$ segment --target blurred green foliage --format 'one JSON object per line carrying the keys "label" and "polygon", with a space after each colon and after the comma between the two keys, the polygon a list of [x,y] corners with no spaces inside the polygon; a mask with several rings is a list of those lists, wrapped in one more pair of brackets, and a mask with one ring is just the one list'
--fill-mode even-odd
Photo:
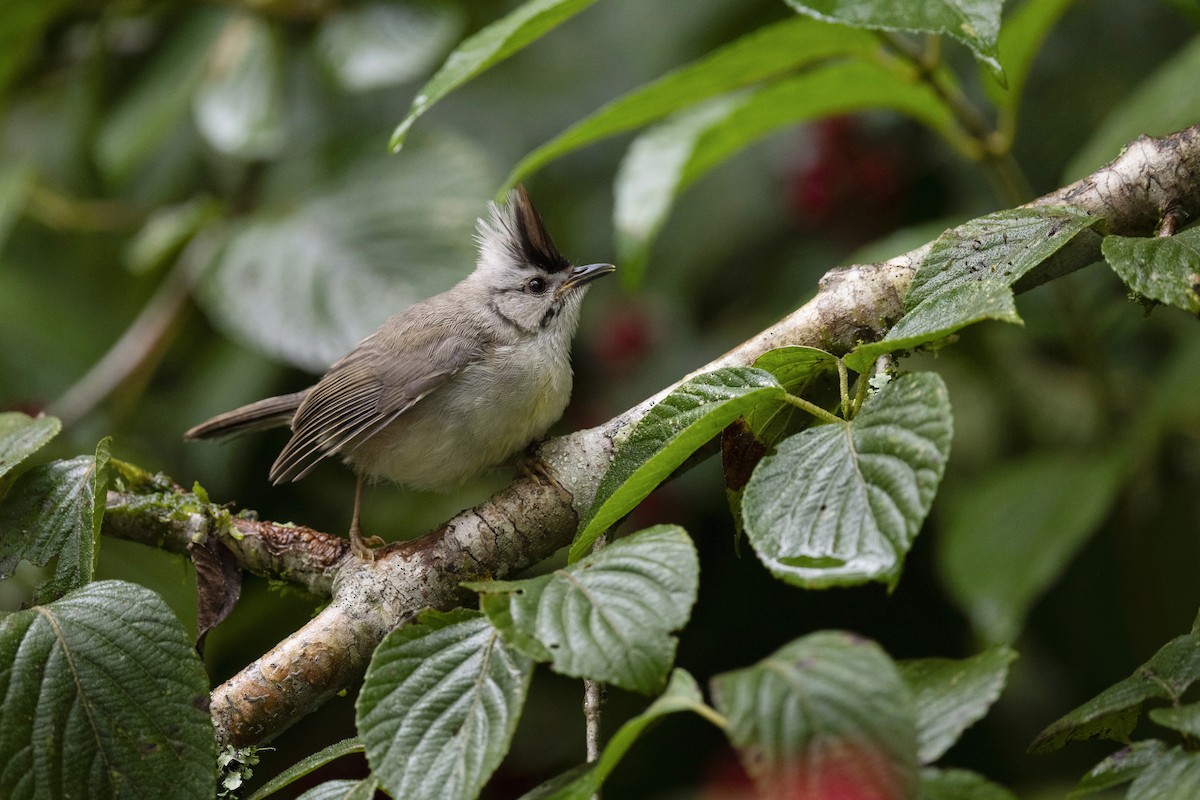
{"label": "blurred green foliage", "polygon": [[[339,533],[348,523],[353,480],[339,465],[323,466],[299,486],[269,487],[266,470],[283,440],[267,435],[216,446],[182,444],[181,431],[210,415],[269,394],[293,390],[402,305],[445,288],[472,268],[472,222],[521,159],[609,102],[762,26],[796,17],[778,0],[605,0],[445,97],[414,126],[398,156],[386,155],[389,135],[452,46],[514,6],[477,0],[356,4],[325,0],[267,0],[201,5],[180,0],[8,0],[0,26],[0,411],[59,412],[66,426],[38,459],[89,454],[109,434],[114,456],[206,487],[212,498]],[[701,596],[679,644],[677,663],[699,679],[744,666],[805,632],[844,627],[874,638],[894,657],[968,656],[984,641],[1010,641],[1020,653],[999,703],[941,763],[978,770],[1031,798],[1060,792],[1109,750],[1085,746],[1034,758],[1024,748],[1049,721],[1129,673],[1189,623],[1199,606],[1200,384],[1194,319],[1166,308],[1145,316],[1110,271],[1090,268],[1018,298],[1024,329],[989,323],[965,331],[956,345],[906,362],[943,375],[955,413],[955,437],[944,485],[898,585],[811,593],[773,581],[753,557],[736,557],[717,465],[708,464],[650,496],[629,521],[630,531],[661,520],[685,525],[701,551]],[[562,249],[577,260],[613,260],[619,246],[646,262],[640,288],[597,287],[577,341],[575,398],[561,429],[597,424],[739,342],[811,296],[822,273],[868,245],[875,259],[905,251],[959,220],[1013,205],[1015,183],[916,122],[878,111],[795,126],[805,114],[764,121],[750,148],[730,147],[719,125],[692,129],[713,156],[696,172],[685,158],[665,217],[630,251],[620,203],[648,173],[620,166],[632,123],[543,165],[525,180]],[[1087,0],[1072,4],[1013,0],[1004,20],[1063,14],[1041,46],[998,51],[1021,57],[1005,95],[954,41],[942,45],[968,103],[992,108],[1027,186],[1046,192],[1100,164],[1136,133],[1162,134],[1200,119],[1194,3]],[[664,797],[670,788],[742,786],[731,749],[705,721],[675,715],[636,745],[606,783],[611,797]],[[484,796],[512,797],[581,760],[578,684],[538,671],[512,750]],[[315,600],[250,579],[237,611],[209,637],[206,659],[212,681],[222,681],[307,619]],[[452,496],[425,496],[380,486],[366,495],[364,528],[393,538],[415,536],[507,479],[498,472]],[[96,575],[138,581],[162,594],[187,627],[194,624],[195,584],[184,560],[124,542],[102,541]],[[260,765],[264,776],[354,732],[352,702],[338,699],[282,737]],[[642,710],[645,701],[614,690],[604,712],[607,730]],[[0,585],[4,609],[25,602],[37,577],[24,573]],[[90,383],[82,380],[124,335],[124,349]],[[345,777],[362,777],[365,764],[340,761]],[[692,758],[669,756],[686,738]]]}

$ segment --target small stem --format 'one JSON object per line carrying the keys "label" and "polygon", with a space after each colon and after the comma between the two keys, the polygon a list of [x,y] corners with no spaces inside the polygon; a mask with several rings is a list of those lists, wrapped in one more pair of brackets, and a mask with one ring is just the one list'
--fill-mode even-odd
{"label": "small stem", "polygon": [[728,719],[710,706],[702,703],[691,707],[691,710],[717,727],[725,731],[728,726]]}
{"label": "small stem", "polygon": [[847,367],[842,359],[838,358],[836,362],[839,375],[839,381],[840,403],[839,409],[843,418],[848,420],[851,416],[851,402],[849,394],[848,377]]}
{"label": "small stem", "polygon": [[843,419],[820,407],[815,404],[800,397],[787,393],[783,396],[787,402],[800,409],[827,423],[844,423]]}
{"label": "small stem", "polygon": [[850,414],[851,419],[857,415],[866,399],[869,390],[870,382],[870,375],[865,373],[859,375],[856,385],[856,391],[854,399],[852,403]]}
{"label": "small stem", "polygon": [[598,761],[600,750],[602,683],[589,679],[584,679],[584,695],[583,710],[585,722],[586,750],[586,759],[589,764]]}

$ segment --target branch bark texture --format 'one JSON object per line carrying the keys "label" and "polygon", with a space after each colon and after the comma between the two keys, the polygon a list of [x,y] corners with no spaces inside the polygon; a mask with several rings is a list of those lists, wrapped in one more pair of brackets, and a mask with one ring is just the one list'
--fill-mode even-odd
{"label": "branch bark texture", "polygon": [[[529,479],[518,480],[475,508],[463,512],[420,539],[387,547],[372,564],[341,556],[336,565],[306,557],[312,572],[303,582],[314,591],[332,590],[332,602],[314,619],[213,692],[212,711],[218,735],[223,742],[244,745],[265,742],[361,675],[376,645],[388,632],[425,608],[449,609],[469,599],[460,582],[509,576],[535,564],[571,542],[580,517],[588,510],[617,445],[674,385],[602,425],[545,442],[537,453],[559,484],[546,486]],[[1104,219],[1109,233],[1153,235],[1164,217],[1183,223],[1200,215],[1200,125],[1161,139],[1142,137],[1130,144],[1116,160],[1085,179],[1035,200],[1031,205],[1072,205]],[[733,365],[749,365],[765,351],[785,345],[809,345],[840,353],[883,334],[902,314],[904,295],[930,243],[886,262],[838,268],[826,274],[815,297],[790,315],[692,374]],[[240,544],[235,552],[245,565],[268,570],[288,547],[272,555],[266,542]],[[1069,263],[1072,270],[1099,257],[1086,251]],[[310,544],[325,535],[311,531]]]}

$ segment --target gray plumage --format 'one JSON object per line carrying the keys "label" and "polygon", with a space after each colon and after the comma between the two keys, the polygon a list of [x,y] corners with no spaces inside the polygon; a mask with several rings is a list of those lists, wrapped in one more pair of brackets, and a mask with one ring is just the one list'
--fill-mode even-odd
{"label": "gray plumage", "polygon": [[[339,456],[362,477],[387,479],[418,489],[447,490],[508,458],[541,435],[563,414],[571,393],[570,345],[578,322],[580,304],[591,280],[616,269],[608,263],[574,267],[560,254],[521,186],[510,193],[505,207],[491,206],[491,218],[478,224],[479,257],[475,271],[451,289],[397,313],[337,363],[310,389],[259,401],[218,416],[187,431],[186,439],[205,439],[290,424],[293,434],[272,466],[269,477],[275,484],[301,479],[324,458]],[[351,535],[359,553],[357,499]]]}

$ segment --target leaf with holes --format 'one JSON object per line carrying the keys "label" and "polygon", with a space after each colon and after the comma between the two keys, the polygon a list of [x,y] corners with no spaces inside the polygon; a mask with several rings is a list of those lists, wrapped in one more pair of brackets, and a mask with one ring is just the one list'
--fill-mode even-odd
{"label": "leaf with holes", "polygon": [[389,795],[415,800],[465,800],[474,799],[506,753],[522,710],[533,663],[521,653],[509,648],[482,614],[460,609],[449,613],[425,612],[415,622],[392,631],[375,650],[356,704],[357,728],[373,772]]}
{"label": "leaf with holes", "polygon": [[875,643],[849,633],[820,632],[793,641],[754,666],[716,676],[712,682],[715,705],[728,719],[726,732],[761,794],[768,797],[850,797],[909,798],[917,794],[917,735],[912,698],[891,659]]}
{"label": "leaf with holes", "polygon": [[597,537],[631,511],[691,455],[735,420],[760,403],[781,399],[786,394],[773,375],[763,370],[744,367],[729,367],[702,374],[683,383],[657,404],[642,418],[624,442],[619,443],[613,461],[600,482],[595,499],[570,550],[570,561],[576,561],[587,555]]}
{"label": "leaf with holes", "polygon": [[616,541],[600,551],[551,574],[520,581],[473,583],[466,586],[481,593],[481,607],[508,643],[532,658],[549,662],[555,671],[575,677],[588,678],[647,694],[660,688],[673,662],[677,641],[671,634],[685,625],[698,592],[699,566],[697,552],[686,532],[680,527],[663,525],[650,528]]}
{"label": "leaf with holes", "polygon": [[789,583],[809,587],[855,584],[874,579],[892,584],[898,580],[903,561],[928,512],[948,458],[952,429],[951,413],[944,382],[934,373],[901,376],[867,399],[860,413],[850,422],[823,425],[803,431],[781,443],[774,454],[763,459],[754,472],[743,496],[743,523],[752,547],[771,572]]}
{"label": "leaf with holes", "polygon": [[151,590],[118,580],[91,584],[49,604],[0,617],[0,697],[3,701],[0,747],[0,795],[11,800],[48,800],[65,797],[132,797],[213,798],[215,789],[215,738],[208,706],[209,681],[188,637],[171,610]]}

